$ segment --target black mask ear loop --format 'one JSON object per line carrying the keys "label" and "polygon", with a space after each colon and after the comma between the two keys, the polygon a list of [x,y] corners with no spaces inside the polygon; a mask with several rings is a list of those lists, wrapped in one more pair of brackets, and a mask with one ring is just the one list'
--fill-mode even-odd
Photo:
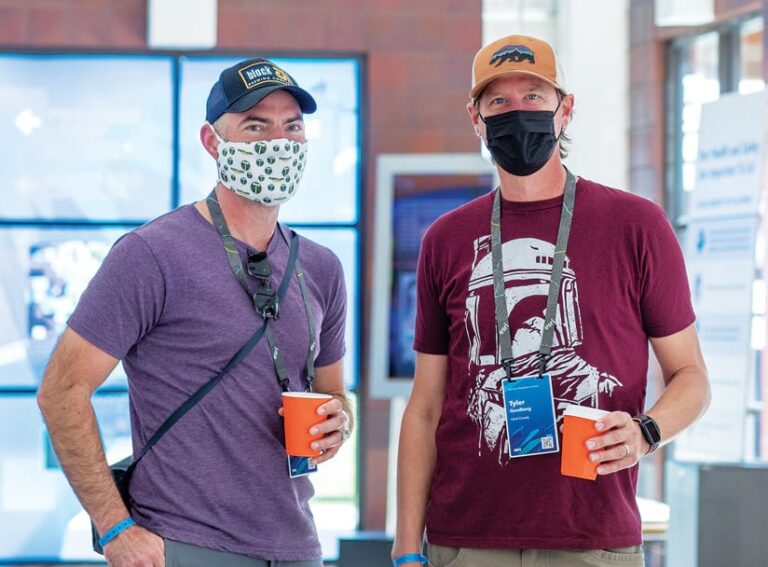
{"label": "black mask ear loop", "polygon": [[[558,104],[553,114],[553,120],[561,106],[562,102],[566,95],[561,94],[560,90],[556,90],[557,95],[559,100]],[[561,131],[559,134],[556,138],[556,139],[559,143],[561,137],[565,130],[565,126],[561,126]]]}
{"label": "black mask ear loop", "polygon": [[[473,103],[477,111],[478,115],[481,121],[485,124],[487,124],[485,119],[479,110],[479,99],[480,95],[474,99]],[[487,149],[487,143],[478,130],[476,133],[477,135],[485,145]]]}

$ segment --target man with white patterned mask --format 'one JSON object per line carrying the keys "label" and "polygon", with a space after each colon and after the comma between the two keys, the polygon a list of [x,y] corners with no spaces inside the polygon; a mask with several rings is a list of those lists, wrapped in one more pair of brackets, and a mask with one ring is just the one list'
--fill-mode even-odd
{"label": "man with white patterned mask", "polygon": [[205,125],[201,129],[201,140],[207,152],[216,159],[220,184],[236,194],[254,202],[272,207],[285,203],[294,195],[304,172],[307,150],[303,114],[316,111],[316,103],[308,93],[297,86],[290,76],[267,60],[257,60],[234,74],[223,73],[222,78],[211,91]]}
{"label": "man with white patterned mask", "polygon": [[[342,266],[334,253],[278,223],[279,207],[296,193],[304,171],[307,153],[303,114],[316,111],[316,102],[289,74],[267,59],[249,59],[224,70],[211,89],[199,138],[218,165],[219,180],[206,199],[185,205],[126,234],[114,246],[81,299],[53,355],[38,398],[63,470],[93,522],[109,565],[117,567],[211,565],[321,567],[322,554],[309,503],[314,491],[306,475],[314,466],[334,457],[350,433],[351,411],[344,391],[343,368],[346,299]],[[128,505],[120,497],[106,467],[89,398],[122,359],[128,378],[134,456],[142,454],[130,479]],[[297,461],[287,459],[280,406],[282,392],[308,390],[332,395],[317,411],[312,448],[319,456]],[[150,451],[141,450],[172,413],[221,373],[222,377],[200,403],[194,405]],[[248,343],[256,345],[232,365]]]}

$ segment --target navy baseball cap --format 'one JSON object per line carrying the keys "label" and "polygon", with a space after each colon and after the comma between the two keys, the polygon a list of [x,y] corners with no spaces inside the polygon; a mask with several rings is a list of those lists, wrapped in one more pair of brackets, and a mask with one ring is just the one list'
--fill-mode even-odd
{"label": "navy baseball cap", "polygon": [[298,86],[290,75],[271,61],[261,58],[242,61],[222,71],[218,80],[213,86],[208,97],[206,109],[206,121],[211,124],[226,112],[244,112],[257,104],[264,98],[276,90],[284,90],[290,93],[297,101],[302,112],[308,114],[315,112],[317,107],[315,100],[308,92]]}

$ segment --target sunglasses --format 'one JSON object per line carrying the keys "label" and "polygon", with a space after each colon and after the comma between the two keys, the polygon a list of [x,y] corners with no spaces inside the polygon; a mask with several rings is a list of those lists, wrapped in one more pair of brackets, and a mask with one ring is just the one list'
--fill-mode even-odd
{"label": "sunglasses", "polygon": [[258,313],[265,319],[271,318],[276,320],[279,316],[279,303],[276,291],[271,284],[271,279],[272,268],[267,256],[267,252],[255,252],[249,251],[247,258],[247,273],[259,281],[261,285],[254,296],[254,305]]}

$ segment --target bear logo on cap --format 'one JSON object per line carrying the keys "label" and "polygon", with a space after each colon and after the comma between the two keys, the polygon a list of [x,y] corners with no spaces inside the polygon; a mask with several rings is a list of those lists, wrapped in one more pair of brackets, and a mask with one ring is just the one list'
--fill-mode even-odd
{"label": "bear logo on cap", "polygon": [[497,67],[506,62],[513,62],[518,63],[527,60],[532,64],[535,64],[534,52],[526,46],[522,45],[506,45],[494,53],[489,62],[489,64],[493,64],[495,62]]}

